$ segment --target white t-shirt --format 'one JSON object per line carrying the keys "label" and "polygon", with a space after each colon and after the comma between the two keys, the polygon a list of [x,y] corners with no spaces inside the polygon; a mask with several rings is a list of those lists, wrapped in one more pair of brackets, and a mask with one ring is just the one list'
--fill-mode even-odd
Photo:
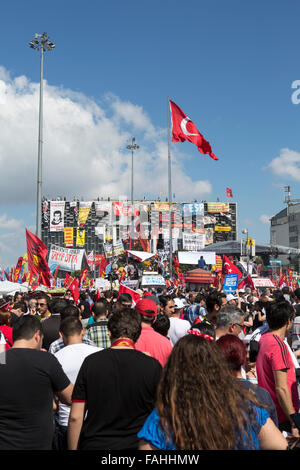
{"label": "white t-shirt", "polygon": [[[79,343],[66,346],[54,354],[60,363],[65,373],[69,379],[74,386],[79,370],[85,358],[91,354],[98,352],[103,349],[82,343]],[[62,426],[68,426],[68,423],[70,411],[70,406],[63,404],[59,401],[59,424]]]}
{"label": "white t-shirt", "polygon": [[170,327],[168,335],[171,341],[172,345],[173,347],[179,339],[187,334],[187,331],[191,329],[191,326],[189,321],[185,320],[175,317],[171,317],[169,318],[170,322]]}

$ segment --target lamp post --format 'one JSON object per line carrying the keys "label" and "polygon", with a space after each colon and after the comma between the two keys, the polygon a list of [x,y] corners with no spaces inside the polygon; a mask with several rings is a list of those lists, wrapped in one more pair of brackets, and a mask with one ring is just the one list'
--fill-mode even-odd
{"label": "lamp post", "polygon": [[47,50],[51,50],[55,48],[55,45],[51,42],[47,36],[47,33],[41,33],[43,34],[36,33],[34,39],[28,44],[32,49],[40,51],[40,88],[39,111],[39,126],[38,149],[38,159],[37,182],[37,204],[36,227],[36,234],[41,240],[41,214],[42,192],[42,155],[43,133],[43,62],[44,52]]}
{"label": "lamp post", "polygon": [[[134,239],[134,212],[133,201],[134,195],[133,197],[134,192],[133,187],[134,187],[133,170],[134,154],[134,150],[140,149],[139,148],[139,146],[135,143],[135,139],[133,136],[131,144],[127,146],[127,149],[131,150],[132,153],[131,158],[131,240]],[[131,241],[130,243],[130,249],[131,247]]]}
{"label": "lamp post", "polygon": [[244,234],[246,234],[246,243],[245,248],[246,246],[247,263],[247,276],[249,273],[249,258],[248,241],[248,229],[243,229],[242,232]]}

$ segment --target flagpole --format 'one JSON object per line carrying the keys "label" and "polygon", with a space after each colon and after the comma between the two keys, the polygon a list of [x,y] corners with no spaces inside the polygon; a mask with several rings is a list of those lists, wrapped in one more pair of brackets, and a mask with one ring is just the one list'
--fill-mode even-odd
{"label": "flagpole", "polygon": [[169,203],[169,271],[170,279],[172,276],[172,214],[171,210],[172,206],[172,195],[171,174],[171,153],[170,149],[171,145],[170,134],[170,106],[169,97],[167,102],[168,104],[168,181]]}

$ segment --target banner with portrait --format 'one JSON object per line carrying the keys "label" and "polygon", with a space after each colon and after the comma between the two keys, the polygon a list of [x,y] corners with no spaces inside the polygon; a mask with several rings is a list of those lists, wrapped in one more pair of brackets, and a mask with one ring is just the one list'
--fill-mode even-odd
{"label": "banner with portrait", "polygon": [[84,247],[85,243],[85,229],[79,228],[77,228],[76,237],[76,246]]}
{"label": "banner with portrait", "polygon": [[64,229],[64,218],[65,202],[63,201],[50,201],[50,232],[54,232],[63,231]]}

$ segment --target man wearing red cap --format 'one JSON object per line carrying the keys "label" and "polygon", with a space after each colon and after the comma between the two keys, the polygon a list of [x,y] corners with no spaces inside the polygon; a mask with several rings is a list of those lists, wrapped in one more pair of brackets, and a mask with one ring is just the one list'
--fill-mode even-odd
{"label": "man wearing red cap", "polygon": [[141,315],[142,327],[141,334],[135,346],[137,350],[145,353],[158,360],[163,368],[172,350],[172,346],[170,340],[155,331],[152,326],[156,319],[157,315],[157,304],[152,300],[145,298],[136,303],[135,310]]}

